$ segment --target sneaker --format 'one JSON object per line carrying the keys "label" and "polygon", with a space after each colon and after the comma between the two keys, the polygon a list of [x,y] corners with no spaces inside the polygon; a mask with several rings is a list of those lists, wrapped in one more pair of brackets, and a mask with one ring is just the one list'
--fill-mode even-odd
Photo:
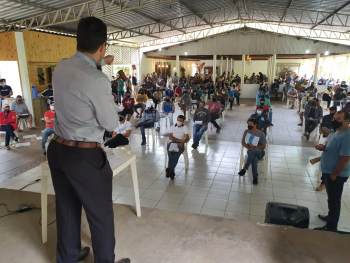
{"label": "sneaker", "polygon": [[309,132],[308,134],[307,132],[305,136],[308,141],[310,137],[310,136]]}
{"label": "sneaker", "polygon": [[15,137],[14,140],[16,143],[20,140],[19,139],[18,137]]}
{"label": "sneaker", "polygon": [[146,141],[142,141],[141,145],[146,145]]}
{"label": "sneaker", "polygon": [[132,261],[128,258],[124,258],[124,259],[114,262],[116,263],[129,263]]}
{"label": "sneaker", "polygon": [[328,222],[329,218],[328,215],[323,215],[319,214],[318,217],[320,219],[324,221]]}
{"label": "sneaker", "polygon": [[196,149],[199,145],[200,144],[194,143],[192,144],[192,148]]}
{"label": "sneaker", "polygon": [[29,127],[30,130],[37,130],[33,127]]}
{"label": "sneaker", "polygon": [[156,128],[156,131],[159,132],[160,130],[160,128]]}
{"label": "sneaker", "polygon": [[298,126],[303,126],[303,124],[301,123],[299,123]]}
{"label": "sneaker", "polygon": [[292,105],[291,109],[294,109],[294,105]]}
{"label": "sneaker", "polygon": [[324,184],[320,184],[316,189],[316,191],[321,191],[325,189],[326,189],[326,188]]}
{"label": "sneaker", "polygon": [[8,146],[5,146],[6,150],[11,150],[11,148],[8,144]]}
{"label": "sneaker", "polygon": [[23,132],[24,131],[20,129],[16,130],[19,132]]}
{"label": "sneaker", "polygon": [[246,171],[247,170],[243,169],[238,173],[240,176],[244,176],[246,172]]}
{"label": "sneaker", "polygon": [[253,178],[253,183],[254,185],[258,185],[258,178]]}
{"label": "sneaker", "polygon": [[270,123],[270,126],[274,126],[274,124]]}
{"label": "sneaker", "polygon": [[136,123],[134,126],[137,130],[139,127]]}
{"label": "sneaker", "polygon": [[44,151],[43,154],[44,155],[46,156],[46,151]]}
{"label": "sneaker", "polygon": [[170,175],[171,180],[174,180],[175,176],[175,172],[174,171],[170,171],[169,175]]}
{"label": "sneaker", "polygon": [[221,127],[219,127],[216,131],[216,133],[220,133]]}
{"label": "sneaker", "polygon": [[336,227],[335,229],[330,229],[332,228],[327,227],[327,225],[326,225],[322,227],[318,227],[314,228],[314,230],[329,231],[333,232],[337,232],[337,231]]}
{"label": "sneaker", "polygon": [[88,247],[84,247],[80,252],[79,259],[78,257],[78,262],[80,262],[84,261],[89,254],[90,252],[90,248]]}

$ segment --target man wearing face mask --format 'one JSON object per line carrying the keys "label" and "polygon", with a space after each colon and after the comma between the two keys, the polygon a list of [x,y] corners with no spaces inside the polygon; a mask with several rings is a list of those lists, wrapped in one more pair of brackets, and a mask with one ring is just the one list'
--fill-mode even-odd
{"label": "man wearing face mask", "polygon": [[198,90],[193,90],[192,95],[191,93],[192,106],[195,105],[197,106],[197,110],[199,108],[199,104],[201,99],[201,97],[197,91]]}
{"label": "man wearing face mask", "polygon": [[205,108],[205,102],[201,100],[200,104],[199,109],[196,110],[194,114],[193,120],[195,123],[193,126],[193,141],[192,148],[196,149],[199,145],[199,143],[204,133],[208,128],[208,123],[209,123],[211,119],[211,115],[208,109]]}
{"label": "man wearing face mask", "polygon": [[[168,166],[166,170],[166,177],[169,178],[170,176],[171,180],[174,180],[175,176],[175,169],[178,162],[179,158],[184,151],[185,147],[183,145],[189,141],[189,134],[187,126],[184,125],[184,121],[185,119],[183,115],[179,115],[176,122],[175,126],[171,126],[171,130],[169,134],[169,138],[171,142],[169,143],[167,147],[168,153]],[[169,151],[170,147],[173,143],[177,144],[177,152],[176,150],[172,151]]]}
{"label": "man wearing face mask", "polygon": [[53,134],[54,133],[53,128],[54,126],[55,116],[54,101],[51,101],[50,106],[50,110],[45,113],[44,118],[44,119],[46,123],[46,127],[42,133],[42,144],[43,154],[46,155],[46,150],[45,146],[49,136]]}
{"label": "man wearing face mask", "polygon": [[322,134],[325,136],[323,137],[328,137],[328,135],[334,133],[335,131],[335,130],[332,126],[332,121],[334,116],[337,111],[337,107],[334,107],[334,106],[330,108],[330,114],[323,116],[322,121],[320,125],[320,134]]}
{"label": "man wearing face mask", "polygon": [[119,118],[118,127],[113,131],[112,135],[112,139],[106,142],[104,146],[111,148],[115,148],[121,146],[128,145],[129,143],[129,138],[131,134],[132,130],[132,126],[130,122],[126,120],[126,116],[127,116],[126,112],[124,110],[118,113]]}
{"label": "man wearing face mask", "polygon": [[53,101],[54,97],[53,99],[53,87],[51,83],[47,83],[48,86],[47,89],[44,90],[41,94],[41,96],[45,98],[46,99],[48,104],[50,105],[51,101]]}
{"label": "man wearing face mask", "polygon": [[270,97],[267,90],[265,89],[260,89],[258,92],[256,99],[257,100],[261,98],[269,99],[270,101]]}
{"label": "man wearing face mask", "polygon": [[252,114],[249,119],[255,119],[257,122],[257,129],[263,131],[266,135],[266,131],[269,126],[271,126],[271,125],[270,121],[268,117],[264,112],[264,107],[261,105],[257,107],[257,109],[256,113]]}
{"label": "man wearing face mask", "polygon": [[8,151],[9,150],[11,149],[9,144],[10,140],[11,136],[12,138],[15,142],[18,142],[18,138],[15,134],[14,131],[18,130],[16,122],[16,116],[15,112],[11,111],[9,106],[8,104],[4,104],[3,106],[3,110],[0,114],[0,131],[6,132],[5,141],[5,147]]}
{"label": "man wearing face mask", "polygon": [[12,88],[10,86],[6,85],[6,79],[1,79],[0,82],[1,83],[0,88],[0,112],[2,109],[2,102],[5,101],[6,103],[7,98],[11,97],[13,94]]}
{"label": "man wearing face mask", "polygon": [[346,92],[345,94],[342,89],[338,89],[337,93],[334,94],[333,99],[333,105],[336,106],[340,106],[342,101],[343,100],[347,98]]}
{"label": "man wearing face mask", "polygon": [[[144,89],[140,89],[140,94],[138,95],[136,99],[137,103],[134,108],[135,113],[137,113],[137,114],[136,118],[141,117],[142,117],[144,111],[146,107],[146,103],[148,99],[147,95],[145,93]],[[138,109],[141,108],[141,113],[140,113],[136,110]]]}
{"label": "man wearing face mask", "polygon": [[[24,119],[28,121],[29,129],[34,130],[36,129],[33,127],[32,126],[32,114],[29,113],[27,106],[23,101],[23,99],[21,95],[19,95],[16,97],[16,101],[13,101],[11,104],[10,108],[16,113],[17,117],[17,121],[18,123],[18,119]],[[17,130],[20,132],[22,132],[22,130]]]}
{"label": "man wearing face mask", "polygon": [[[95,17],[86,17],[79,20],[76,36],[77,52],[69,58],[61,60],[56,67],[53,76],[55,108],[54,136],[48,147],[47,155],[56,197],[57,239],[57,263],[78,262],[82,261],[88,256],[90,249],[87,247],[81,250],[81,218],[83,205],[89,223],[95,262],[115,262],[115,238],[112,187],[113,173],[109,164],[106,154],[102,148],[104,130],[113,131],[118,123],[118,113],[111,93],[110,82],[107,76],[101,71],[97,69],[99,65],[112,65],[114,56],[106,56],[107,27],[102,20]],[[118,262],[130,262],[129,258]],[[123,81],[127,80],[124,74]]]}
{"label": "man wearing face mask", "polygon": [[343,93],[347,93],[348,89],[348,85],[346,85],[346,81],[342,81],[340,86],[338,87],[337,91],[338,93],[341,89],[343,92]]}
{"label": "man wearing face mask", "polygon": [[128,90],[126,93],[126,97],[123,99],[122,104],[124,108],[123,111],[126,115],[127,113],[127,121],[130,121],[132,114],[133,116],[134,110],[135,102],[134,98],[131,97],[131,92]]}
{"label": "man wearing face mask", "polygon": [[327,101],[327,110],[329,110],[332,99],[334,95],[333,89],[332,86],[328,86],[326,90],[322,92],[321,91],[322,99],[323,101]]}
{"label": "man wearing face mask", "polygon": [[174,100],[174,90],[172,88],[168,88],[168,86],[165,90],[165,97],[169,96],[171,101],[173,102]]}
{"label": "man wearing face mask", "polygon": [[307,106],[305,109],[304,113],[305,123],[305,131],[304,136],[305,136],[308,141],[310,136],[310,135],[314,129],[318,126],[323,117],[323,111],[322,107],[318,105],[318,101],[319,102],[317,98],[314,98],[312,102],[311,101],[311,106]]}
{"label": "man wearing face mask", "polygon": [[306,91],[308,91],[316,97],[317,93],[317,88],[314,86],[314,82],[312,82],[310,86],[306,88]]}
{"label": "man wearing face mask", "polygon": [[327,201],[329,210],[327,215],[319,215],[318,217],[323,221],[327,222],[325,226],[315,228],[315,230],[333,231],[337,231],[337,228],[340,215],[341,205],[341,200],[344,184],[348,179],[350,175],[350,131],[349,127],[350,117],[350,112],[340,111],[335,114],[331,125],[337,130],[328,140],[328,142],[323,151],[321,157],[321,167],[322,175],[325,179],[325,183],[328,199]]}
{"label": "man wearing face mask", "polygon": [[154,127],[154,123],[159,121],[160,117],[158,110],[154,109],[150,101],[146,103],[146,108],[147,108],[142,116],[141,122],[135,125],[136,128],[141,128],[142,141],[141,145],[146,145],[145,128],[149,128]]}
{"label": "man wearing face mask", "polygon": [[216,133],[219,133],[221,129],[221,127],[217,124],[216,120],[220,118],[221,112],[221,104],[217,99],[217,97],[213,97],[211,102],[208,107],[209,110],[211,115],[210,116],[210,122],[214,125],[216,129]]}
{"label": "man wearing face mask", "polygon": [[[170,127],[173,126],[173,115],[175,111],[175,106],[173,102],[171,100],[170,96],[166,96],[165,102],[163,102],[161,112],[160,114],[160,118],[168,118],[170,123]],[[156,131],[160,131],[160,120],[157,124],[157,126]]]}
{"label": "man wearing face mask", "polygon": [[258,175],[257,170],[258,160],[261,160],[265,155],[265,150],[267,142],[264,132],[257,129],[257,121],[254,119],[247,120],[248,128],[243,134],[242,139],[242,146],[248,150],[247,155],[248,153],[248,158],[243,168],[238,174],[243,177],[251,164],[252,165],[253,179],[253,184],[256,185],[258,184]]}

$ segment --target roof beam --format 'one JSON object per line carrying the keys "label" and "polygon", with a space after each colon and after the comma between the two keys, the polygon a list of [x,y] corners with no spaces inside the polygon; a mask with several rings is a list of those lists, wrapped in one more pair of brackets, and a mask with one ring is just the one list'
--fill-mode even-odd
{"label": "roof beam", "polygon": [[195,14],[195,13],[190,7],[185,4],[180,0],[178,0],[179,3],[186,8],[194,15],[203,21],[212,28],[213,28],[213,27],[210,22],[211,21],[209,21],[203,17],[202,18]]}
{"label": "roof beam", "polygon": [[326,21],[333,16],[346,7],[350,4],[350,1],[349,1],[337,9],[331,14],[326,17],[319,22],[314,25],[311,29],[313,29],[318,26],[322,24],[322,23]]}
{"label": "roof beam", "polygon": [[287,7],[286,8],[286,9],[281,19],[282,22],[284,20],[288,10],[290,7],[293,1],[294,0],[290,0]]}
{"label": "roof beam", "polygon": [[6,0],[6,2],[10,2],[18,4],[21,4],[23,6],[32,7],[36,9],[41,9],[45,11],[55,11],[55,9],[50,8],[46,6],[36,4],[32,2],[19,0]]}

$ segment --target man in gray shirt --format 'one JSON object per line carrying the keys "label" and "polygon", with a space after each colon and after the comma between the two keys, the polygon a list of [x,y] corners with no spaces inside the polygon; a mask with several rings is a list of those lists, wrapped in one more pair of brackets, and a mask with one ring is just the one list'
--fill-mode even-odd
{"label": "man in gray shirt", "polygon": [[253,184],[256,185],[258,184],[258,177],[257,168],[258,160],[261,160],[265,155],[265,150],[267,142],[265,135],[262,131],[258,130],[257,125],[257,121],[254,119],[250,119],[247,121],[248,125],[248,129],[244,131],[242,139],[242,146],[248,150],[248,158],[242,170],[238,174],[241,176],[243,176],[249,168],[250,165],[252,165],[253,179]]}
{"label": "man in gray shirt", "polygon": [[195,110],[193,121],[195,122],[193,126],[193,141],[192,148],[196,149],[199,145],[199,141],[200,141],[204,133],[208,128],[208,123],[209,123],[211,119],[211,115],[209,110],[205,108],[205,103],[203,100],[199,105],[199,109]]}
{"label": "man in gray shirt", "polygon": [[[111,93],[109,78],[102,72],[97,69],[99,61],[103,67],[103,64],[112,64],[114,57],[110,56],[105,57],[107,36],[107,28],[103,21],[94,17],[89,17],[80,19],[77,30],[77,52],[70,58],[61,60],[55,69],[53,76],[55,107],[54,137],[49,144],[47,153],[49,166],[56,195],[57,241],[57,262],[61,263],[82,261],[89,253],[89,247],[80,250],[81,244],[81,214],[83,205],[88,220],[91,233],[95,262],[114,262],[115,258],[114,251],[115,247],[113,202],[112,197],[112,184],[113,174],[105,152],[101,147],[104,131],[112,131],[117,127],[119,116]],[[129,258],[118,262],[130,262]]]}
{"label": "man in gray shirt", "polygon": [[[32,114],[29,113],[27,106],[23,101],[23,99],[21,95],[19,95],[16,97],[16,101],[13,101],[10,106],[10,109],[14,111],[16,113],[17,117],[17,126],[18,124],[18,120],[20,119],[24,119],[28,121],[29,130],[30,129],[34,130],[35,128],[32,127]],[[20,132],[22,132],[21,128],[17,130]]]}

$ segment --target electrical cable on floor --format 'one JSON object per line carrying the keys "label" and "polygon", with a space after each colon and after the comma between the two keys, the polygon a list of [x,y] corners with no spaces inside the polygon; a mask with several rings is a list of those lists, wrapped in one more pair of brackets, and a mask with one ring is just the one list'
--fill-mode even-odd
{"label": "electrical cable on floor", "polygon": [[29,186],[30,186],[40,181],[42,179],[40,178],[37,179],[29,183],[20,189],[19,188],[20,191],[28,187]]}

